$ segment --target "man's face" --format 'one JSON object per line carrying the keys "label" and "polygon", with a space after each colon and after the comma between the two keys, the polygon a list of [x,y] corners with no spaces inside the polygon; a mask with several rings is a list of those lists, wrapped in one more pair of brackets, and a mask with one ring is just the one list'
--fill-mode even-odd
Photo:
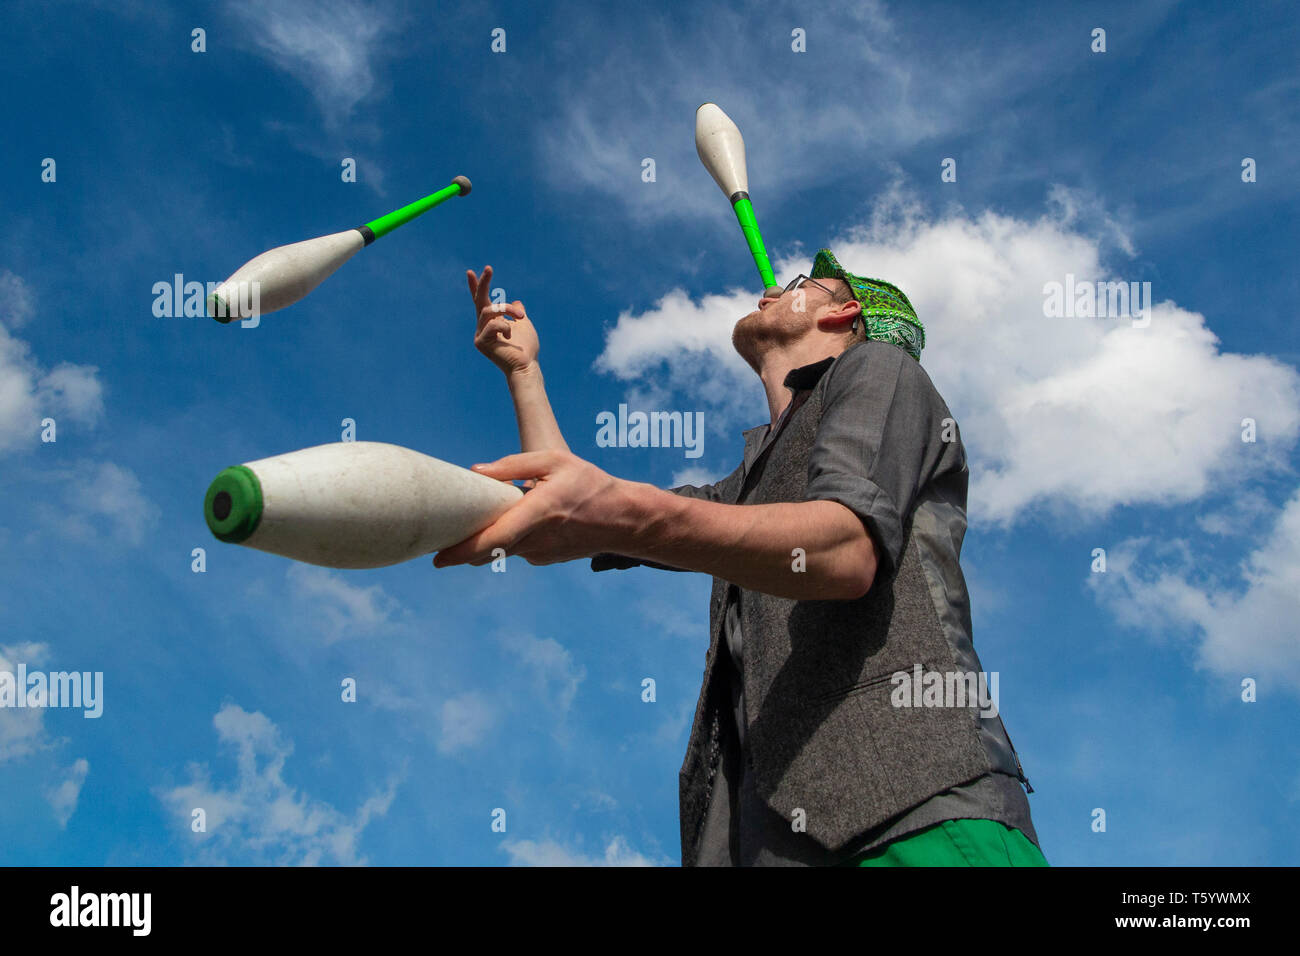
{"label": "man's face", "polygon": [[819,319],[845,309],[847,304],[842,299],[849,292],[844,280],[832,278],[821,278],[811,281],[805,280],[798,288],[783,292],[772,288],[759,299],[757,309],[740,319],[733,329],[733,344],[740,355],[753,366],[762,346],[796,340],[817,328]]}

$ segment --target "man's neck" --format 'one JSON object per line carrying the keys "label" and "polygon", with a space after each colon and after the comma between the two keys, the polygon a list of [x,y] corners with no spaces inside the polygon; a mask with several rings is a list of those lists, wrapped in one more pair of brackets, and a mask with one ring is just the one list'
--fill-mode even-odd
{"label": "man's neck", "polygon": [[774,425],[793,397],[791,390],[784,385],[785,378],[791,370],[837,355],[842,351],[837,344],[819,336],[812,339],[804,339],[764,353],[759,373],[768,399],[770,416],[770,427]]}

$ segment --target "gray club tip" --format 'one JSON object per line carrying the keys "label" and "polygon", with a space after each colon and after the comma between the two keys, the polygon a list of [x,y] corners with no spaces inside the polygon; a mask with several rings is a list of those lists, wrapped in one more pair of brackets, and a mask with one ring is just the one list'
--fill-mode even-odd
{"label": "gray club tip", "polygon": [[464,196],[470,193],[472,186],[470,180],[461,174],[453,178],[452,183],[457,184],[461,187],[460,195]]}

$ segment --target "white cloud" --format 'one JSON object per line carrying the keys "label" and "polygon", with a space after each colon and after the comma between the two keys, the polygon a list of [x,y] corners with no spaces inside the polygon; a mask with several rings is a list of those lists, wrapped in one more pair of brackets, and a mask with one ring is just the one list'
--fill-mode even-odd
{"label": "white cloud", "polygon": [[678,487],[687,485],[698,486],[705,486],[715,484],[729,475],[731,471],[718,472],[698,466],[689,466],[674,473],[671,480],[669,487]]}
{"label": "white cloud", "polygon": [[[44,723],[45,708],[20,708],[0,707],[0,764],[51,747],[52,743],[47,734]],[[0,645],[0,670],[15,675],[18,664],[26,664],[30,670],[44,662],[48,655],[48,645],[29,642],[15,645]]]}
{"label": "white cloud", "polygon": [[[652,634],[686,639],[695,642],[708,640],[707,600],[685,600],[685,594],[682,587],[687,581],[674,582],[677,586],[668,585],[657,575],[644,575],[629,579],[629,586],[642,593],[640,597],[631,599]],[[701,598],[709,592],[704,588]]]}
{"label": "white cloud", "polygon": [[[500,645],[517,666],[517,675],[504,675],[495,700],[478,691],[468,691],[443,700],[437,746],[440,753],[450,754],[479,745],[512,707],[510,703],[531,692],[561,719],[566,715],[586,674],[585,670],[565,647],[553,639],[541,639],[525,634],[504,634],[498,638]],[[410,708],[410,702],[391,694],[384,704],[392,709]],[[529,720],[535,723],[538,715],[535,707],[529,707]]]}
{"label": "white cloud", "polygon": [[[1182,503],[1202,496],[1219,476],[1243,477],[1281,464],[1300,427],[1300,374],[1271,357],[1223,354],[1204,316],[1162,299],[1157,283],[1149,327],[1136,329],[1128,319],[1045,318],[1043,285],[1067,278],[1137,280],[1101,261],[1102,239],[1074,232],[1057,202],[1040,220],[1027,222],[986,212],[974,218],[957,213],[933,223],[904,208],[859,230],[836,250],[847,269],[888,278],[906,291],[926,325],[928,345],[922,360],[960,423],[972,459],[970,505],[973,518],[1009,523],[1036,504],[1049,503],[1101,516],[1117,505]],[[1240,422],[1245,416],[1259,419],[1261,442],[1251,445],[1240,442]]]}
{"label": "white cloud", "polygon": [[[1128,319],[1045,318],[1043,285],[1074,275],[1078,280],[1138,280],[1105,264],[1101,250],[1118,246],[1114,222],[1102,214],[1083,213],[1079,199],[1055,189],[1046,214],[1032,222],[987,212],[973,216],[957,211],[932,221],[895,195],[879,206],[872,220],[831,243],[847,269],[894,282],[909,295],[927,329],[923,364],[958,420],[971,460],[970,520],[1010,523],[1040,504],[1100,516],[1119,505],[1180,503],[1197,499],[1227,474],[1235,481],[1285,465],[1285,454],[1300,431],[1300,374],[1268,356],[1224,354],[1205,317],[1162,298],[1157,284],[1149,327],[1136,329]],[[610,331],[596,368],[627,379],[666,372],[662,378],[706,408],[706,420],[750,426],[767,417],[756,377],[731,349],[730,332],[737,319],[755,308],[751,294],[707,295],[697,303],[673,290],[642,316],[624,312]],[[1239,424],[1246,416],[1258,420],[1260,442],[1243,444]],[[782,262],[780,273],[809,270],[807,259]],[[1096,235],[1074,231],[1079,221],[1093,222]]]}
{"label": "white cloud", "polygon": [[[2,707],[0,711],[0,764],[52,749],[66,741],[50,737],[45,724],[46,707],[24,708]],[[64,828],[75,812],[81,790],[89,770],[89,762],[80,757],[64,771],[59,781],[46,787],[44,792],[60,828]],[[29,673],[43,666],[49,656],[49,647],[41,643],[27,642],[14,645],[0,645],[0,670],[15,675],[19,664],[25,664]]]}
{"label": "white cloud", "polygon": [[634,382],[643,395],[629,402],[630,407],[659,408],[684,407],[669,397],[673,391],[687,396],[686,409],[703,411],[706,431],[727,438],[736,438],[735,431],[765,421],[766,399],[758,378],[730,344],[734,322],[757,307],[756,297],[750,292],[734,290],[726,294],[705,295],[698,303],[676,288],[661,298],[651,309],[639,315],[624,310],[606,334],[605,346],[593,367],[627,382]]}
{"label": "white cloud", "polygon": [[147,529],[156,522],[159,510],[144,493],[139,479],[130,469],[108,462],[85,462],[78,463],[71,471],[46,472],[47,482],[63,482],[62,509],[49,519],[61,532],[73,537],[85,539],[96,537],[102,530],[110,538],[136,545],[140,544]]}
{"label": "white cloud", "polygon": [[[54,418],[57,428],[69,421],[93,427],[104,413],[103,392],[97,368],[62,362],[47,371],[35,360],[27,343],[13,336],[7,326],[23,325],[35,314],[35,299],[20,276],[0,270],[0,452],[22,447],[39,448],[43,418]],[[53,468],[43,471],[44,492],[32,508],[60,533],[83,539],[96,537],[98,529],[105,529],[113,537],[138,545],[159,511],[142,493],[140,482],[130,469],[108,462],[80,461],[67,468]],[[60,428],[55,438],[66,435]]]}
{"label": "white cloud", "polygon": [[1205,574],[1204,550],[1181,538],[1159,543],[1145,538],[1129,539],[1108,551],[1107,573],[1090,575],[1088,581],[1099,602],[1124,625],[1154,632],[1171,632],[1195,642],[1198,667],[1232,678],[1255,677],[1264,693],[1274,682],[1300,694],[1300,633],[1295,626],[1300,617],[1300,494],[1298,490],[1278,513],[1270,534],[1241,562],[1240,575],[1244,588],[1230,586]]}
{"label": "white cloud", "polygon": [[[196,842],[199,862],[209,865],[231,862],[258,865],[364,865],[358,844],[362,833],[371,820],[386,814],[396,793],[396,782],[390,782],[385,791],[369,798],[350,816],[290,786],[282,776],[294,746],[262,712],[249,712],[234,704],[225,704],[213,719],[221,747],[234,752],[237,766],[236,779],[228,786],[213,783],[206,765],[190,765],[191,783],[158,791],[159,799]],[[201,807],[206,813],[206,832],[191,831],[192,812]]]}
{"label": "white cloud", "polygon": [[0,270],[0,323],[12,328],[18,328],[27,322],[35,312],[35,304],[34,297],[21,277],[7,270]]}
{"label": "white cloud", "polygon": [[387,10],[376,5],[347,0],[324,3],[290,0],[269,4],[247,0],[232,0],[226,6],[241,23],[243,33],[250,37],[270,64],[292,75],[310,91],[327,120],[335,124],[347,119],[357,104],[371,94],[376,86],[375,61],[394,26]]}
{"label": "white cloud", "polygon": [[581,794],[580,799],[574,801],[573,806],[574,810],[584,809],[594,811],[612,811],[618,809],[618,802],[612,795],[595,789],[585,791]]}
{"label": "white cloud", "polygon": [[36,393],[39,400],[52,408],[64,410],[73,420],[91,424],[97,421],[103,412],[102,387],[96,376],[97,368],[89,366],[80,366],[62,361],[38,380]]}
{"label": "white cloud", "polygon": [[475,691],[469,691],[445,700],[441,710],[440,733],[437,745],[438,751],[443,754],[450,754],[476,745],[481,742],[496,723],[497,715],[487,698]]}
{"label": "white cloud", "polygon": [[1252,489],[1235,490],[1230,500],[1220,509],[1197,514],[1197,524],[1204,531],[1213,535],[1225,537],[1256,534],[1262,522],[1272,517],[1275,508],[1261,491]]}
{"label": "white cloud", "polygon": [[502,638],[502,644],[524,670],[530,673],[540,696],[557,708],[561,714],[567,712],[586,673],[584,668],[574,660],[571,653],[553,638],[538,638],[527,635],[507,635]]}
{"label": "white cloud", "polygon": [[57,787],[48,790],[46,795],[60,827],[64,829],[76,810],[81,790],[89,772],[89,762],[82,758],[75,761]]}
{"label": "white cloud", "polygon": [[378,584],[364,587],[348,583],[341,575],[326,568],[292,562],[286,572],[292,595],[303,606],[309,625],[319,628],[326,642],[332,642],[347,637],[371,633],[389,624],[397,608],[396,602]]}
{"label": "white cloud", "polygon": [[0,274],[0,452],[24,445],[35,447],[39,442],[40,424],[44,417],[53,417],[57,422],[64,417],[78,423],[93,425],[103,413],[102,389],[95,367],[76,365],[64,362],[46,372],[33,357],[29,345],[11,334],[10,329],[26,323],[35,312],[34,298],[21,277],[3,270]]}
{"label": "white cloud", "polygon": [[550,839],[540,841],[522,840],[511,840],[504,843],[501,849],[510,855],[510,865],[537,867],[648,867],[668,865],[669,861],[665,860],[656,861],[632,849],[623,836],[614,836],[606,843],[603,854],[599,856],[585,856],[580,849],[570,848]]}

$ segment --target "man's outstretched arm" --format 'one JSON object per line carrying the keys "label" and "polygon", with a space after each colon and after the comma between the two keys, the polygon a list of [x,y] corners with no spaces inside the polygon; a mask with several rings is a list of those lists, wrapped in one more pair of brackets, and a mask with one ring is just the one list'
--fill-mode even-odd
{"label": "man's outstretched arm", "polygon": [[756,505],[734,505],[680,496],[645,484],[617,479],[571,453],[547,451],[510,456],[474,470],[501,480],[536,478],[536,487],[492,525],[463,542],[438,554],[434,566],[488,563],[496,547],[536,564],[547,564],[611,552],[717,576],[748,589],[799,600],[854,599],[866,593],[875,577],[876,551],[861,519],[844,505],[828,500]]}
{"label": "man's outstretched arm", "polygon": [[843,505],[829,500],[754,505],[734,505],[683,497],[641,483],[633,486],[634,512],[642,517],[643,526],[627,535],[629,547],[620,545],[613,550],[639,558],[720,577],[746,589],[799,600],[854,599],[866,594],[873,582],[876,569],[875,547],[860,518]]}

